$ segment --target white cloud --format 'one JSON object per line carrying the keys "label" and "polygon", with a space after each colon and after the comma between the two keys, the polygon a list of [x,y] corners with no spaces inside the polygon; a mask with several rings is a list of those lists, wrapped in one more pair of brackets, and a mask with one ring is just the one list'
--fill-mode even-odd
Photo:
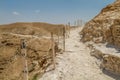
{"label": "white cloud", "polygon": [[40,13],[40,10],[35,10],[35,13]]}
{"label": "white cloud", "polygon": [[15,11],[11,13],[14,15],[20,15],[20,13]]}

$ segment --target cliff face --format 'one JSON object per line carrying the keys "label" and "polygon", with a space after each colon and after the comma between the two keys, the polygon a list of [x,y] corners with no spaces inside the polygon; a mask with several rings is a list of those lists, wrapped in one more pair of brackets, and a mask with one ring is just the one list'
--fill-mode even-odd
{"label": "cliff face", "polygon": [[80,39],[84,42],[92,41],[96,43],[100,43],[109,42],[107,43],[112,44],[118,47],[120,47],[120,0],[116,0],[115,2],[109,5],[103,9],[102,10],[96,17],[87,23],[86,24],[84,28],[83,29],[80,34],[82,35],[82,39]]}

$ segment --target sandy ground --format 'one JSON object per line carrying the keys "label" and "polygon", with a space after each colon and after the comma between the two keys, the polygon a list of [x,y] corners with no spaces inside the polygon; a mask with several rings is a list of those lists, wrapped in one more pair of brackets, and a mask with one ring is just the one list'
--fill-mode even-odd
{"label": "sandy ground", "polygon": [[[89,49],[82,43],[80,41],[80,37],[78,33],[80,32],[80,28],[78,28],[76,29],[71,31],[70,36],[67,40],[66,38],[66,50],[63,54],[59,54],[56,58],[56,69],[51,71],[46,72],[39,80],[116,80],[111,77],[107,75],[102,73],[102,71],[101,71],[96,63],[97,63],[97,60],[93,57],[91,57],[89,53],[90,53]],[[48,70],[51,69],[52,65],[48,68]]]}

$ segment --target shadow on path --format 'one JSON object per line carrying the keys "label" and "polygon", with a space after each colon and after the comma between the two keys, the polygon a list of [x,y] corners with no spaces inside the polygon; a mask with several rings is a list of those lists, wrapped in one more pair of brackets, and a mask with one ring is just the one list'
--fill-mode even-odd
{"label": "shadow on path", "polygon": [[120,80],[120,75],[118,75],[114,73],[107,70],[102,70],[103,73],[115,79],[116,80]]}

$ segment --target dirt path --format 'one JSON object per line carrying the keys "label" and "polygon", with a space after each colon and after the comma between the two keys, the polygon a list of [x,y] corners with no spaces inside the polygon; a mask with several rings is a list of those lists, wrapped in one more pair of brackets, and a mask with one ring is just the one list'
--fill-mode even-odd
{"label": "dirt path", "polygon": [[102,72],[99,68],[96,63],[96,59],[95,58],[90,56],[89,52],[90,52],[88,48],[86,48],[84,44],[80,42],[79,43],[80,37],[78,33],[80,32],[80,29],[76,29],[71,31],[70,38],[66,39],[66,50],[63,54],[59,54],[56,58],[56,63],[57,61],[56,68],[56,69],[52,71],[48,72],[45,73],[41,79],[38,80],[116,80],[112,78],[102,73]]}

